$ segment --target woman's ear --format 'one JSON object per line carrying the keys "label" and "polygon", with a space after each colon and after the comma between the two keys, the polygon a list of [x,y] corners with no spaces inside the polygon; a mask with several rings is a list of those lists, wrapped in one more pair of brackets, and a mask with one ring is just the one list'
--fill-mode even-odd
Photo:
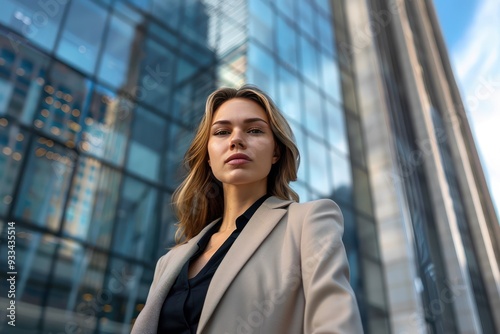
{"label": "woman's ear", "polygon": [[274,164],[278,161],[280,157],[280,153],[279,146],[277,145],[275,145],[275,147],[272,160],[272,164]]}

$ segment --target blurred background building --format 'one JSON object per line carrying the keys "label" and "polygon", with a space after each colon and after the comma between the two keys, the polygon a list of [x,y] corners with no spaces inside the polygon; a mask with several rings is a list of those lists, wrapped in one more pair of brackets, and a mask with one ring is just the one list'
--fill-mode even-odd
{"label": "blurred background building", "polygon": [[[156,261],[172,244],[176,221],[170,206],[170,197],[182,176],[181,160],[202,115],[206,96],[217,87],[255,83],[271,95],[290,121],[303,157],[298,180],[293,186],[303,201],[329,196],[341,206],[346,221],[344,238],[351,269],[351,281],[358,300],[366,333],[500,333],[500,231],[431,1],[391,0],[38,0],[2,0],[0,15],[0,225],[1,333],[127,333],[145,302]],[[16,235],[16,327],[7,325],[7,222],[15,221]]]}

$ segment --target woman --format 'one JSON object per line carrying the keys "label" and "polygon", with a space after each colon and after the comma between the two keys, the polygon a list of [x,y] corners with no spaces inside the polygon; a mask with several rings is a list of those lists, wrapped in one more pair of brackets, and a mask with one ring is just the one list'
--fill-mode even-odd
{"label": "woman", "polygon": [[175,247],[159,259],[145,307],[136,320],[132,333],[208,333],[212,334],[241,333],[362,333],[361,322],[354,294],[349,284],[349,269],[342,240],[343,220],[339,207],[331,199],[298,204],[298,195],[289,187],[289,182],[296,180],[299,156],[290,127],[269,97],[255,87],[245,86],[239,89],[220,88],[208,97],[205,114],[194,139],[185,156],[189,174],[173,195],[173,202],[179,221]]}

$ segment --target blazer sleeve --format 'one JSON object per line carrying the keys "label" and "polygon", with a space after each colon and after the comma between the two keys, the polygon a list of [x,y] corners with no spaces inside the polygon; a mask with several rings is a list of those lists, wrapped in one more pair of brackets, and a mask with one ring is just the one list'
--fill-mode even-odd
{"label": "blazer sleeve", "polygon": [[157,262],[155,268],[153,279],[150,288],[146,302],[147,304],[147,302],[150,298],[151,293],[155,290],[161,276],[165,270],[166,264],[168,261],[168,257],[170,256],[170,252],[167,252],[167,253],[160,257]]}
{"label": "blazer sleeve", "polygon": [[349,281],[349,268],[345,249],[342,241],[343,229],[343,217],[339,207],[332,200],[321,200],[312,202],[310,208],[306,212],[303,223],[300,243],[301,251],[301,261],[302,281],[305,297],[304,333],[338,333],[363,333],[360,315],[355,296]]}
{"label": "blazer sleeve", "polygon": [[[161,257],[160,257],[156,264],[153,280],[150,287],[146,301],[144,307],[139,314],[131,330],[131,334],[136,334],[153,333],[152,331],[144,330],[151,327],[151,316],[152,312],[150,302],[151,304],[155,294],[156,290],[161,277],[164,271],[169,257],[170,252],[168,252]],[[153,325],[155,333],[156,331],[156,326],[158,325]]]}

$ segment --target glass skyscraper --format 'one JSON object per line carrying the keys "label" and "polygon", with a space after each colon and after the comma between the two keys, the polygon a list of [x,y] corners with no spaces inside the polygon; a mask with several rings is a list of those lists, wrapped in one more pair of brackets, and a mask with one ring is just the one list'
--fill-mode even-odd
{"label": "glass skyscraper", "polygon": [[[128,333],[145,302],[157,260],[173,243],[176,220],[170,205],[171,195],[183,177],[182,159],[204,110],[205,97],[217,87],[255,84],[271,95],[291,123],[301,155],[298,181],[292,185],[303,201],[329,197],[340,205],[345,219],[344,238],[351,270],[351,277],[366,333],[491,333],[500,328],[498,278],[499,239],[498,221],[490,209],[491,202],[464,117],[459,130],[445,113],[447,97],[460,104],[430,0],[418,4],[411,1],[357,0],[4,0],[0,6],[0,225],[1,333]],[[8,325],[8,232],[9,222],[16,222],[16,327]],[[451,98],[436,88],[438,81],[451,87]],[[436,51],[427,44],[429,35]],[[429,154],[420,145],[429,145]],[[436,65],[444,74],[438,77]]]}

